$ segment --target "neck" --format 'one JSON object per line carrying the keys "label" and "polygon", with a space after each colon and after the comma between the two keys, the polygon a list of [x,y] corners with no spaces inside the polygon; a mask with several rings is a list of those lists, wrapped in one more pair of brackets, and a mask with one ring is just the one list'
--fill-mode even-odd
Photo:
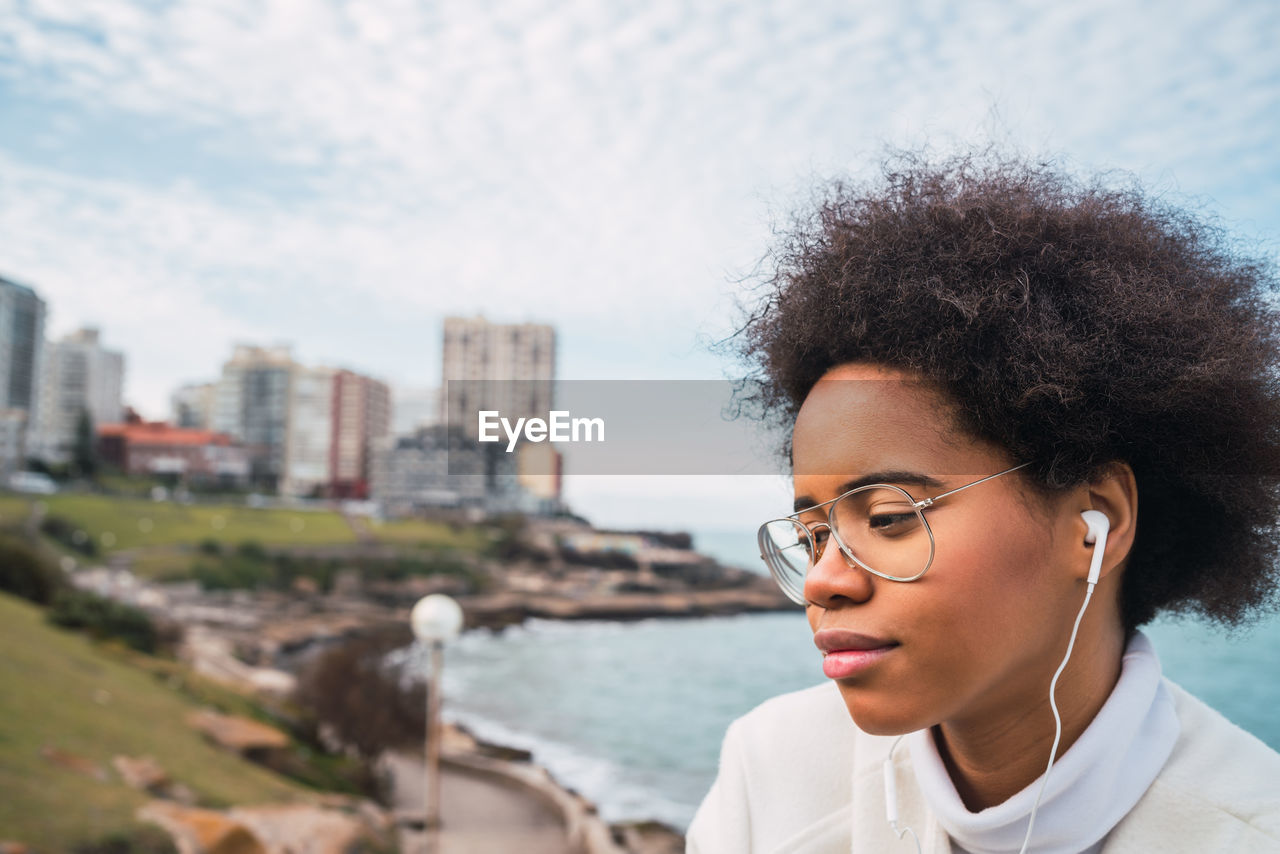
{"label": "neck", "polygon": [[[1066,650],[1066,633],[1062,646],[1047,668],[1037,667],[1021,697],[1002,694],[977,713],[955,721],[944,721],[932,729],[939,754],[965,807],[974,812],[1002,803],[1043,775],[1055,729],[1048,693],[1051,680]],[[1062,722],[1062,735],[1055,759],[1065,753],[1091,723],[1119,680],[1125,638],[1118,619],[1105,619],[1106,608],[1084,617],[1071,659],[1058,681],[1055,695]]]}

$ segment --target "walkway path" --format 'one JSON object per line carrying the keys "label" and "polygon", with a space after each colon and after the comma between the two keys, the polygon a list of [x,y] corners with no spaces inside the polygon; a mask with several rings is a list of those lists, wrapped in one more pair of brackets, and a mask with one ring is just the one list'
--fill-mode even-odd
{"label": "walkway path", "polygon": [[[409,854],[574,854],[561,818],[556,809],[525,788],[498,780],[483,774],[446,766],[442,769],[441,800],[442,826],[439,833],[439,846],[435,852],[429,852],[423,832],[401,830],[401,851]],[[394,779],[394,809],[400,814],[420,816],[424,813],[424,784],[423,763],[415,758],[398,755],[385,759]]]}

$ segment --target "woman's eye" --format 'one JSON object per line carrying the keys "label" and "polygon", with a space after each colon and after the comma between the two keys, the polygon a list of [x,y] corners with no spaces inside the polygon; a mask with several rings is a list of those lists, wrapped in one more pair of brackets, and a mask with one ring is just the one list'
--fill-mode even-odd
{"label": "woman's eye", "polygon": [[905,512],[894,512],[882,511],[873,513],[868,517],[868,527],[874,530],[885,531],[906,527],[915,523],[916,515],[913,511]]}

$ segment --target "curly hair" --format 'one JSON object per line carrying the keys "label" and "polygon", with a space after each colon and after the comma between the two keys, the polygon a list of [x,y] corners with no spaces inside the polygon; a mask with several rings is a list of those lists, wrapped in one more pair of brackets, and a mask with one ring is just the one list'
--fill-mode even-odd
{"label": "curly hair", "polygon": [[781,233],[759,279],[760,296],[729,343],[761,383],[749,397],[764,418],[792,421],[816,380],[837,364],[864,361],[916,372],[952,396],[962,430],[1005,447],[1016,459],[1034,461],[1023,473],[1045,494],[1085,482],[1110,462],[1125,461],[1134,469],[1140,494],[1137,534],[1122,581],[1121,618],[1130,632],[1164,611],[1197,614],[1235,626],[1275,603],[1280,459],[1280,388],[1277,377],[1280,319],[1271,298],[1278,286],[1274,265],[1240,253],[1221,227],[1146,195],[1137,185],[1111,188],[1100,178],[1079,181],[1048,163],[982,152],[935,163],[913,154],[893,155],[873,182],[829,184],[812,211]]}

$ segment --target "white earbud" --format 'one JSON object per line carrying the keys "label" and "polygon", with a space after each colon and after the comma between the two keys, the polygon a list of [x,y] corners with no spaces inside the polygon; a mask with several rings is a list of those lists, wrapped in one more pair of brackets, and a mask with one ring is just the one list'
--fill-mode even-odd
{"label": "white earbud", "polygon": [[1090,585],[1096,584],[1100,576],[1101,564],[1108,534],[1110,525],[1108,517],[1100,511],[1094,510],[1086,510],[1081,514],[1087,525],[1088,529],[1086,534],[1085,541],[1094,545],[1087,581]]}

